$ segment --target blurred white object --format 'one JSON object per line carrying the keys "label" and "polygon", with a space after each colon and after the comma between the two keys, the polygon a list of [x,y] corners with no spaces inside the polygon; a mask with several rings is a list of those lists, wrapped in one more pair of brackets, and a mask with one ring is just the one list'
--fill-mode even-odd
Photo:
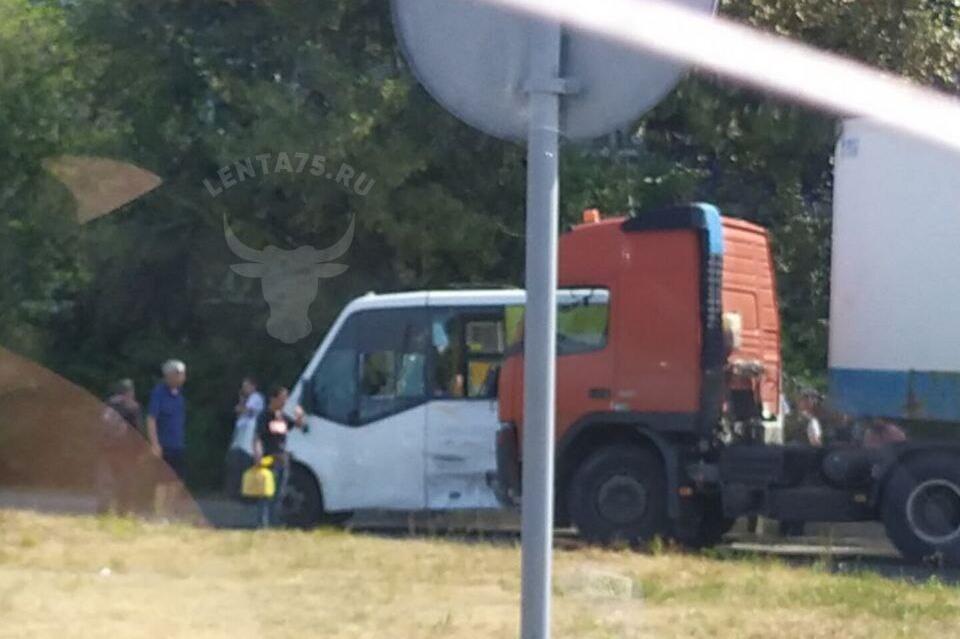
{"label": "blurred white object", "polygon": [[529,14],[547,17],[674,60],[683,61],[738,82],[840,114],[866,116],[893,128],[960,150],[960,101],[944,93],[920,86],[904,78],[792,40],[674,4],[655,0],[606,0],[602,3],[591,3],[578,0],[484,0],[491,3]]}

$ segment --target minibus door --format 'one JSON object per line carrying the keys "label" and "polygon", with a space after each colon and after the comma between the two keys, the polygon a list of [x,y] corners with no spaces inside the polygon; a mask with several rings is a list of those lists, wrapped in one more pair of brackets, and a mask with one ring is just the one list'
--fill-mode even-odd
{"label": "minibus door", "polygon": [[495,438],[498,425],[495,378],[504,350],[503,307],[469,307],[464,309],[440,308],[432,309],[432,341],[431,374],[427,376],[433,393],[427,409],[425,456],[427,507],[436,510],[498,507],[498,502],[489,484],[496,467]]}

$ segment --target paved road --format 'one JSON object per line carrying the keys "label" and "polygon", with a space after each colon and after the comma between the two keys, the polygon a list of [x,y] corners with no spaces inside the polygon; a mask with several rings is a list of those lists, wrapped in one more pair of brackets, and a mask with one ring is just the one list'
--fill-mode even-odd
{"label": "paved road", "polygon": [[[519,529],[519,517],[515,511],[472,511],[449,513],[397,513],[374,511],[357,515],[349,524],[351,528],[395,530],[413,532],[485,532],[503,535],[516,534]],[[92,495],[74,492],[30,489],[0,489],[0,508],[25,509],[41,512],[72,514],[92,514],[95,510],[95,501]],[[809,541],[816,540],[818,546],[857,549],[881,555],[895,555],[878,524],[850,524],[808,525],[808,536],[799,539]],[[210,525],[219,528],[250,528],[256,523],[255,510],[252,505],[216,495],[198,495],[196,501],[199,511]],[[770,536],[759,536],[748,534],[741,524],[731,532],[731,538],[744,543],[763,544]]]}

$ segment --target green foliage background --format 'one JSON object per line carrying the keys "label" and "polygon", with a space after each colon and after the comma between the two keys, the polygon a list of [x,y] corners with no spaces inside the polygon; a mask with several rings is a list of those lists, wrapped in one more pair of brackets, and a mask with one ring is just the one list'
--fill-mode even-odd
{"label": "green foliage background", "polygon": [[[524,155],[522,148],[486,138],[450,117],[416,85],[397,51],[386,0],[83,0],[0,0],[0,297],[0,342],[99,394],[118,376],[134,376],[145,394],[163,358],[180,357],[190,364],[190,453],[195,484],[216,485],[239,377],[251,370],[265,380],[292,381],[345,301],[364,292],[522,281]],[[797,379],[822,382],[825,367],[831,195],[831,157],[839,120],[695,73],[630,131],[586,146],[566,147],[562,159],[562,216],[568,225],[589,205],[609,212],[692,199],[715,202],[726,213],[769,226],[775,236],[788,372]],[[957,87],[959,2],[943,0],[726,0],[720,11],[741,21],[879,66],[953,92]],[[249,245],[324,246],[342,233],[352,213],[358,225],[346,275],[323,282],[310,314],[315,329],[310,338],[289,346],[269,338],[264,329],[267,311],[257,283],[231,275],[232,258],[223,241],[223,216]],[[132,162],[163,177],[164,186],[114,214],[79,227],[69,194],[41,168],[43,159],[67,153],[105,156]],[[202,184],[224,166],[259,153],[321,153],[331,167],[345,162],[376,181],[364,197],[334,181],[272,172],[212,197]]]}

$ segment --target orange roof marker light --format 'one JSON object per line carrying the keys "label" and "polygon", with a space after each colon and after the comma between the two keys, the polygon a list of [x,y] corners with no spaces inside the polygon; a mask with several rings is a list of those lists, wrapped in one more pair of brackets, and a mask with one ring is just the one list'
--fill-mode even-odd
{"label": "orange roof marker light", "polygon": [[584,224],[593,224],[601,222],[601,214],[599,210],[600,209],[592,208],[590,209],[584,209],[582,216],[582,220]]}

